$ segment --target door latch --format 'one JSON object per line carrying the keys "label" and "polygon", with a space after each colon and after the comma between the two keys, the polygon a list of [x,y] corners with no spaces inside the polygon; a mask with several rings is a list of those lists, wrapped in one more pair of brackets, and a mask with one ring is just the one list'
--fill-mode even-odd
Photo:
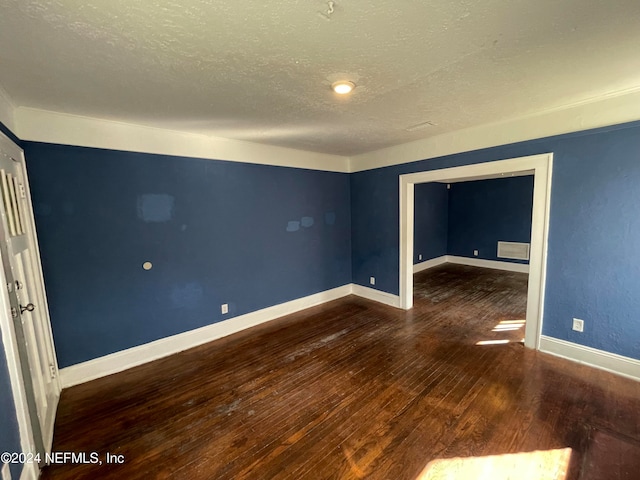
{"label": "door latch", "polygon": [[20,312],[21,314],[27,311],[31,312],[34,311],[35,307],[36,306],[32,303],[29,303],[25,306],[20,305]]}

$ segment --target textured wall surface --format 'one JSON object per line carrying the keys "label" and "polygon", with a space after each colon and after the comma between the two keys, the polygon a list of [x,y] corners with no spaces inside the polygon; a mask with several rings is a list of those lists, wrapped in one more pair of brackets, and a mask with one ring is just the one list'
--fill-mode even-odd
{"label": "textured wall surface", "polygon": [[[447,185],[442,183],[427,183],[415,185],[414,208],[414,264],[418,263],[447,254],[448,220],[448,194]],[[422,254],[422,260],[418,256]]]}
{"label": "textured wall surface", "polygon": [[449,191],[448,240],[447,254],[465,257],[474,257],[473,250],[479,250],[476,258],[528,264],[528,261],[497,258],[497,241],[505,241],[530,243],[533,199],[533,176],[527,177],[514,177],[467,182],[453,183]]}
{"label": "textured wall surface", "polygon": [[[345,174],[248,164],[152,155],[25,142],[25,148],[59,367],[63,367],[346,284],[351,283],[349,176]],[[229,315],[220,314],[223,303],[229,304]],[[143,262],[152,262],[151,270],[143,270]]]}
{"label": "textured wall surface", "polygon": [[[0,453],[7,452],[21,452],[21,448],[20,439],[15,407],[4,348],[2,335],[0,334],[0,351]],[[22,469],[20,464],[11,464],[11,470],[12,478],[18,478]]]}
{"label": "textured wall surface", "polygon": [[[352,174],[352,261],[354,283],[367,286],[369,276],[376,275],[376,288],[394,294],[398,293],[399,192],[398,175],[402,174],[550,152],[554,154],[548,258],[543,325],[543,334],[634,358],[640,358],[640,322],[636,319],[640,307],[640,249],[640,217],[636,214],[640,201],[640,124],[632,123],[626,125],[508,145]],[[572,317],[585,319],[585,331],[581,334],[571,330]]]}

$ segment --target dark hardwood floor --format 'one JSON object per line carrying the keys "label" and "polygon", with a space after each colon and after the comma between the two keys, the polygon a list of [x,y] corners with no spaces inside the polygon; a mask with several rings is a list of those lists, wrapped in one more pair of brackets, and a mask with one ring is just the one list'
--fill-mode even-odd
{"label": "dark hardwood floor", "polygon": [[[53,451],[98,452],[103,463],[107,453],[123,456],[123,464],[81,465],[51,465],[43,470],[44,479],[244,479],[417,479],[429,461],[457,457],[472,457],[571,448],[568,479],[640,478],[640,383],[524,348],[521,343],[526,302],[527,275],[462,266],[444,265],[415,275],[415,308],[406,312],[352,296],[319,306],[134,369],[62,391],[56,426]],[[478,341],[509,340],[509,343],[477,345]]]}

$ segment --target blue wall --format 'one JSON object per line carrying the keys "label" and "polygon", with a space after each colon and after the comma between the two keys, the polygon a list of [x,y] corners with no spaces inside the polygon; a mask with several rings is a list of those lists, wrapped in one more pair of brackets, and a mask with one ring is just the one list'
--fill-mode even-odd
{"label": "blue wall", "polygon": [[[15,406],[9,374],[6,361],[6,358],[2,335],[0,331],[0,344],[2,347],[0,350],[0,453],[7,452],[21,452],[21,446]],[[10,465],[12,478],[19,478],[22,467],[19,463]],[[0,462],[0,469],[2,464]]]}
{"label": "blue wall", "polygon": [[533,176],[528,176],[453,183],[448,190],[446,184],[438,183],[417,184],[415,188],[414,213],[414,265],[446,254],[467,257],[474,257],[473,250],[479,250],[479,255],[474,258],[522,263],[528,262],[497,257],[497,241],[530,242],[531,230],[531,218],[533,199]]}
{"label": "blue wall", "polygon": [[[300,169],[24,142],[59,367],[64,367],[284,302],[351,283],[351,232],[349,175]],[[220,306],[229,303],[229,315],[222,315]],[[151,261],[154,268],[145,272],[141,264]]]}
{"label": "blue wall", "polygon": [[530,263],[525,261],[501,258],[497,257],[497,241],[530,242],[533,199],[533,176],[526,176],[453,183],[449,191],[448,218],[448,254],[465,257],[474,257],[473,250],[479,250],[476,258],[521,263]]}
{"label": "blue wall", "polygon": [[[398,175],[402,174],[550,152],[554,153],[544,334],[635,358],[640,358],[640,322],[634,320],[640,305],[640,253],[634,248],[640,241],[640,221],[635,213],[640,197],[636,187],[640,180],[640,124],[636,123],[513,144],[346,175],[285,168],[25,143],[27,153],[48,290],[52,300],[52,315],[61,366],[65,366],[223,319],[218,306],[227,301],[231,308],[230,317],[350,282],[367,285],[370,276],[376,276],[376,289],[398,294]],[[586,320],[584,334],[570,329],[573,316]],[[146,273],[139,267],[145,259],[154,262],[154,269]]]}
{"label": "blue wall", "polygon": [[[414,264],[445,255],[447,254],[448,223],[448,194],[447,185],[442,183],[416,184],[414,192]],[[418,259],[421,254],[423,259]]]}
{"label": "blue wall", "polygon": [[[640,217],[637,213],[640,201],[640,124],[636,123],[502,146],[352,174],[352,251],[353,281],[361,285],[368,285],[369,276],[376,275],[376,288],[398,295],[399,189],[397,175],[550,152],[554,154],[548,258],[543,334],[634,358],[640,358],[640,322],[636,319],[640,308],[640,227]],[[572,317],[584,318],[586,330],[582,334],[571,330]]]}

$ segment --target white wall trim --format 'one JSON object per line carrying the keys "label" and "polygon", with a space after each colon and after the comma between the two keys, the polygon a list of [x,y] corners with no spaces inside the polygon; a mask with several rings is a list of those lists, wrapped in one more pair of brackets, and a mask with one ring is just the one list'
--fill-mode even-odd
{"label": "white wall trim", "polygon": [[543,317],[549,220],[553,153],[543,154],[442,169],[399,175],[399,289],[400,307],[409,310],[413,305],[414,203],[414,190],[415,184],[431,182],[446,182],[464,179],[482,178],[490,175],[523,172],[532,172],[535,178],[533,200],[527,310],[526,317],[525,346],[538,349]]}
{"label": "white wall trim", "polygon": [[37,480],[40,475],[40,470],[37,464],[33,463],[28,463],[23,465],[23,469],[20,476],[20,480]]}
{"label": "white wall trim", "polygon": [[447,262],[449,263],[466,265],[514,272],[529,273],[529,265],[509,262],[482,259],[457,256],[447,256]]}
{"label": "white wall trim", "polygon": [[[0,255],[0,282],[2,286],[0,294],[0,329],[2,333],[2,339],[0,343],[0,348],[4,347],[14,403],[15,407],[22,452],[36,452],[36,447],[27,400],[27,394],[25,388],[25,379],[22,372],[22,365],[19,353],[18,342],[11,313],[10,301],[7,289],[3,286],[7,284],[4,267],[4,260]],[[22,150],[5,135],[0,132],[0,150],[7,153],[15,158],[21,158]],[[0,223],[3,221],[0,213]]]}
{"label": "white wall trim", "polygon": [[640,360],[635,359],[615,354],[543,335],[540,340],[540,351],[593,367],[639,381],[640,381]]}
{"label": "white wall trim", "polygon": [[235,140],[187,131],[179,131],[25,107],[14,108],[9,96],[0,88],[0,119],[15,135],[24,140],[139,152],[253,163],[349,173],[406,163],[506,144],[620,124],[640,120],[640,89],[631,89],[521,117],[450,132],[350,157],[311,152],[239,140]]}
{"label": "white wall trim", "polygon": [[447,258],[448,258],[447,254],[442,256],[438,257],[421,262],[413,265],[413,273],[415,273],[428,269],[447,263],[448,262]]}
{"label": "white wall trim", "polygon": [[396,295],[356,284],[352,285],[353,290],[353,294],[358,296],[384,304],[390,306],[398,308],[400,307],[399,297]]}
{"label": "white wall trim", "polygon": [[148,153],[192,157],[198,158],[300,168],[348,173],[349,169],[348,157],[311,152],[245,141],[229,139],[185,131],[179,131],[145,126],[24,107],[19,107],[14,110],[15,134],[22,140]]}
{"label": "white wall trim", "polygon": [[[399,308],[400,304],[399,296],[355,284],[350,284],[230,319],[226,321],[203,327],[108,355],[83,363],[64,368],[60,372],[61,384],[66,388],[115,373],[183,351],[263,323],[324,303],[352,294],[393,307]],[[541,335],[539,347],[541,351],[634,379],[640,380],[640,361]],[[22,478],[38,478],[36,477],[24,477],[24,470]]]}
{"label": "white wall trim", "polygon": [[15,107],[6,91],[0,86],[0,121],[10,130],[15,134],[15,127],[14,115]]}
{"label": "white wall trim", "polygon": [[411,162],[502,145],[630,122],[640,120],[640,88],[636,88],[537,113],[532,115],[455,131],[351,157],[350,162],[350,172],[355,172]]}
{"label": "white wall trim", "polygon": [[228,320],[209,325],[104,356],[85,362],[60,369],[60,376],[62,387],[66,388],[115,373],[177,353],[287,315],[352,294],[352,285],[348,284],[336,288],[235,317]]}
{"label": "white wall trim", "polygon": [[275,319],[352,294],[395,307],[399,306],[398,296],[358,285],[348,284],[336,288],[236,317],[220,322],[158,340],[64,368],[60,369],[60,380],[62,388],[66,388],[129,369],[209,342]]}

